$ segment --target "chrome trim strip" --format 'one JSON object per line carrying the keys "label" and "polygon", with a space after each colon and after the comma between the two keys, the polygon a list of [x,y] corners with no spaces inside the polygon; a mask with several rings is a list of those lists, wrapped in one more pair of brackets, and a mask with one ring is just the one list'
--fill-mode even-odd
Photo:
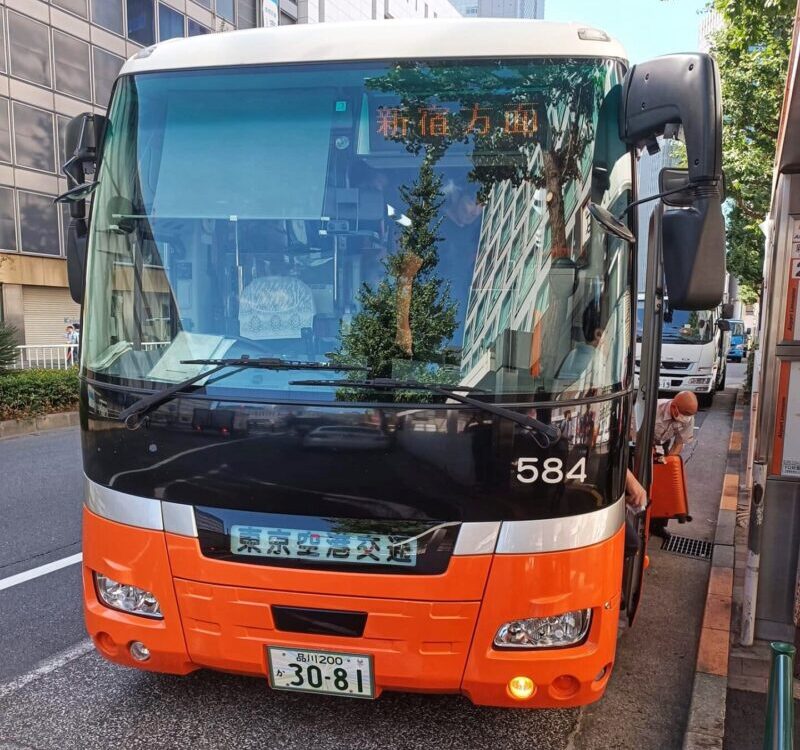
{"label": "chrome trim strip", "polygon": [[194,507],[190,505],[161,501],[161,507],[164,531],[188,537],[197,537],[198,533],[195,518]]}
{"label": "chrome trim strip", "polygon": [[600,510],[588,513],[558,518],[507,522],[502,523],[495,552],[499,554],[529,554],[576,549],[592,545],[610,538],[621,528],[625,520],[625,501],[624,496],[614,504]]}
{"label": "chrome trim strip", "polygon": [[157,530],[163,530],[161,504],[160,500],[139,497],[120,492],[96,483],[86,477],[86,483],[85,504],[93,513],[112,521],[136,527]]}
{"label": "chrome trim strip", "polygon": [[[622,498],[614,504],[595,512],[558,518],[505,522],[470,522],[461,524],[453,555],[458,556],[485,554],[530,554],[581,548],[609,539],[620,529],[625,519],[625,500]],[[95,483],[87,477],[85,505],[94,513],[111,521],[141,528],[165,531],[196,538],[198,534],[193,506],[130,495]]]}
{"label": "chrome trim strip", "polygon": [[500,522],[469,522],[461,524],[453,553],[454,556],[486,554],[490,554],[494,551],[501,524]]}

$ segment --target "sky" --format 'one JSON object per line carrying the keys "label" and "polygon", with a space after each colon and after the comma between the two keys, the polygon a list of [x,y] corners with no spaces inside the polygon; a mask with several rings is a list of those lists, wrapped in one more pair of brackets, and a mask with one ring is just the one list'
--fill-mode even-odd
{"label": "sky", "polygon": [[700,12],[709,4],[707,0],[606,0],[545,0],[545,20],[582,22],[605,31],[622,43],[632,64],[663,54],[696,51]]}

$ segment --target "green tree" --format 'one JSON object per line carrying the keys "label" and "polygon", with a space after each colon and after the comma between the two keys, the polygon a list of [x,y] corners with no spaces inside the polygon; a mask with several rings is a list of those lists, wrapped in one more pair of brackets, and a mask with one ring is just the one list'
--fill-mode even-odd
{"label": "green tree", "polygon": [[18,356],[17,349],[17,331],[12,327],[6,325],[0,321],[0,373],[10,368],[13,363],[17,360]]}
{"label": "green tree", "polygon": [[721,15],[724,27],[714,36],[712,53],[719,64],[723,99],[723,166],[726,174],[729,209],[727,213],[727,263],[729,271],[739,279],[743,300],[752,303],[761,293],[764,238],[759,226],[769,210],[775,151],[791,43],[793,21],[796,5],[795,0],[713,0],[713,6]]}
{"label": "green tree", "polygon": [[372,377],[391,377],[399,359],[409,361],[409,367],[400,376],[424,379],[428,363],[442,363],[445,344],[452,338],[457,326],[457,303],[451,299],[449,285],[435,272],[438,262],[438,230],[442,220],[439,213],[443,200],[442,181],[433,168],[433,157],[427,152],[421,163],[418,177],[412,185],[399,188],[407,207],[405,213],[410,222],[403,228],[396,251],[388,255],[384,261],[387,276],[374,287],[364,283],[358,297],[360,310],[354,317],[348,330],[342,333],[340,348],[334,360],[342,363],[357,363],[368,366]]}

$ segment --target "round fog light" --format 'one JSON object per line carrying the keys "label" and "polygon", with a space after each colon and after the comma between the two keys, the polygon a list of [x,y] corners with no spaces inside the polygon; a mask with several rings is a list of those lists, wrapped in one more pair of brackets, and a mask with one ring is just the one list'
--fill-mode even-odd
{"label": "round fog light", "polygon": [[508,684],[508,691],[512,698],[519,700],[525,700],[529,698],[534,694],[536,687],[532,679],[524,676],[519,676],[511,679]]}
{"label": "round fog light", "polygon": [[150,651],[144,644],[138,641],[135,641],[130,644],[129,649],[131,656],[136,660],[142,662],[148,660],[150,657]]}

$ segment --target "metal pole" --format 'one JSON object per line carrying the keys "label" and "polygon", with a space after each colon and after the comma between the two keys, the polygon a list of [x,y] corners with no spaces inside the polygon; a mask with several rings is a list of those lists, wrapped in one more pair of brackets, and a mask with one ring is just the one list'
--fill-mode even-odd
{"label": "metal pole", "polygon": [[753,644],[754,638],[760,559],[760,553],[764,516],[764,495],[767,472],[764,462],[755,462],[753,466],[753,485],[750,500],[750,513],[748,533],[748,547],[745,572],[742,608],[742,617],[740,639],[741,645],[749,646]]}
{"label": "metal pole", "polygon": [[773,642],[770,645],[772,653],[772,660],[769,684],[766,722],[763,749],[768,750],[793,750],[794,744],[793,664],[795,653],[795,647],[789,643]]}
{"label": "metal pole", "polygon": [[634,466],[634,473],[645,489],[649,490],[652,476],[652,449],[655,415],[658,398],[658,379],[660,371],[660,358],[664,300],[662,230],[663,204],[658,200],[650,219],[641,348],[639,379],[636,408],[641,421],[638,425]]}

